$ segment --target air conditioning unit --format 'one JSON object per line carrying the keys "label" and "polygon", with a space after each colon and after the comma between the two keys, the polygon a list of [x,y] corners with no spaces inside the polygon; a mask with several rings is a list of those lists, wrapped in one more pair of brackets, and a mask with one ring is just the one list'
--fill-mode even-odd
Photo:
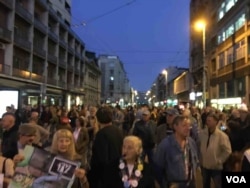
{"label": "air conditioning unit", "polygon": [[5,44],[4,44],[0,42],[0,49],[5,49]]}

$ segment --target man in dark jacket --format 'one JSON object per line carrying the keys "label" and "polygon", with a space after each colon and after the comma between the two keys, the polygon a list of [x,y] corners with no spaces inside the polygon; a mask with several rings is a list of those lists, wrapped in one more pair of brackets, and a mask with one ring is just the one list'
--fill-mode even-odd
{"label": "man in dark jacket", "polygon": [[143,150],[143,158],[147,156],[148,158],[149,163],[153,161],[153,150],[155,146],[155,138],[156,124],[154,121],[150,120],[150,114],[149,110],[146,109],[142,111],[142,119],[136,122],[133,131],[133,135],[137,136],[142,140]]}
{"label": "man in dark jacket", "polygon": [[121,130],[117,127],[112,124],[112,110],[108,107],[100,107],[96,113],[96,115],[100,128],[100,129],[96,136],[93,146],[92,153],[92,157],[90,165],[91,169],[88,174],[88,178],[91,188],[110,188],[115,187],[120,180],[119,173],[119,158],[121,157],[121,153],[123,138]]}
{"label": "man in dark jacket", "polygon": [[18,127],[19,126],[15,125],[15,115],[12,113],[7,112],[7,113],[4,114],[3,113],[1,122],[3,131],[3,136],[1,145],[2,155],[3,156],[7,158],[13,158],[18,152],[17,146],[18,134]]}

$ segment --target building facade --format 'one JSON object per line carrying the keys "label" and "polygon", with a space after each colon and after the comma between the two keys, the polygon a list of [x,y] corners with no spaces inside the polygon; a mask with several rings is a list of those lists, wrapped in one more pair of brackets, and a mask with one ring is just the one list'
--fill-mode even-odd
{"label": "building facade", "polygon": [[189,71],[188,70],[184,72],[177,77],[175,78],[174,83],[174,87],[173,92],[174,90],[174,95],[175,95],[177,99],[179,104],[183,104],[184,105],[188,103],[191,103],[195,101],[195,98],[192,102],[192,98],[190,98],[191,90],[192,81],[192,77]]}
{"label": "building facade", "polygon": [[[208,98],[211,105],[220,109],[233,107],[237,107],[242,103],[249,105],[250,81],[249,42],[249,34],[250,28],[249,23],[250,15],[249,11],[250,7],[248,0],[239,0],[201,1],[192,0],[190,5],[191,21],[191,25],[197,19],[199,19],[199,16],[206,20],[206,54],[205,58],[207,75],[207,81],[206,85]],[[204,66],[201,64],[199,48],[201,50],[201,37],[197,37],[197,34],[191,28],[191,56],[190,67],[192,72],[196,79],[195,85],[197,90],[200,90],[199,83],[202,83],[201,79],[198,75],[199,71],[198,68]],[[203,7],[201,11],[199,11],[199,7]]]}
{"label": "building facade", "polygon": [[120,60],[118,56],[100,55],[98,58],[98,64],[100,68],[102,73],[101,86],[101,99],[102,103],[115,104],[120,104],[121,106],[125,106],[130,103],[131,103],[131,94],[132,96],[130,84],[122,62]]}
{"label": "building facade", "polygon": [[[17,1],[13,0],[1,0],[0,5],[0,91],[11,90],[18,91],[18,104],[19,108],[23,104],[27,105],[44,104],[48,105],[52,104],[68,106],[74,104],[78,105],[83,103],[84,97],[84,82],[86,69],[85,64],[85,43],[69,28],[70,18],[70,1],[66,0],[58,1],[54,6],[53,3],[57,1],[35,0],[21,0]],[[68,13],[64,16],[59,16],[64,12]],[[55,7],[59,7],[60,11],[56,10]],[[62,5],[57,5],[60,1]]]}
{"label": "building facade", "polygon": [[92,52],[86,51],[85,67],[84,78],[84,94],[85,92],[84,100],[84,104],[87,105],[96,105],[94,106],[100,105],[101,101],[101,71],[98,65],[98,61],[96,57],[96,54]]}
{"label": "building facade", "polygon": [[151,88],[151,93],[156,93],[152,95],[154,97],[155,105],[158,106],[166,105],[169,106],[173,106],[178,104],[178,102],[176,94],[174,91],[175,84],[174,82],[176,78],[184,72],[188,70],[187,68],[173,66],[169,66],[169,67],[165,69],[157,76],[156,80]]}

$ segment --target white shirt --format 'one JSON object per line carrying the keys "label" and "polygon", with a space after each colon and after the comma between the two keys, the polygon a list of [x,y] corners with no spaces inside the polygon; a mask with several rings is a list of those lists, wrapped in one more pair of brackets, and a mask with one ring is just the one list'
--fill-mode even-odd
{"label": "white shirt", "polygon": [[76,142],[78,138],[81,128],[76,128],[73,133],[73,134],[75,141]]}

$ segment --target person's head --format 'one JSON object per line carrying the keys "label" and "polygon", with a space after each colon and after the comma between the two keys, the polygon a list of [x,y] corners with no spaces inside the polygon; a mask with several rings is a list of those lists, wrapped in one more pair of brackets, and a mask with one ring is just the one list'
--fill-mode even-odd
{"label": "person's head", "polygon": [[241,121],[244,122],[245,121],[248,114],[248,109],[246,105],[244,104],[243,104],[239,107],[238,111],[239,109],[240,117]]}
{"label": "person's head", "polygon": [[1,124],[3,129],[8,130],[12,128],[15,124],[15,119],[16,119],[14,114],[12,113],[7,113],[9,112],[5,113],[2,115],[2,117]]}
{"label": "person's head", "polygon": [[150,111],[148,109],[144,109],[142,112],[142,120],[146,122],[150,120]]}
{"label": "person's head", "polygon": [[123,141],[122,152],[123,159],[127,161],[128,162],[133,162],[141,155],[142,151],[142,142],[140,138],[136,136],[126,136]]}
{"label": "person's head", "polygon": [[39,113],[35,111],[31,112],[31,115],[29,119],[29,122],[33,122],[37,123],[39,119]]}
{"label": "person's head", "polygon": [[31,118],[37,118],[38,120],[39,116],[39,113],[36,111],[32,111],[31,114]]}
{"label": "person's head", "polygon": [[210,114],[209,112],[206,118],[206,124],[208,128],[208,129],[212,130],[215,129],[219,121],[219,118],[217,114],[212,112]]}
{"label": "person's head", "polygon": [[184,109],[182,113],[182,115],[186,117],[190,117],[191,115],[191,111],[188,109]]}
{"label": "person's head", "polygon": [[78,117],[75,122],[76,127],[85,127],[87,123],[86,119],[82,116],[80,117]]}
{"label": "person's head", "polygon": [[76,153],[75,148],[74,139],[71,131],[70,131],[66,129],[61,129],[57,131],[56,132],[53,137],[51,148],[51,152],[54,154],[57,154],[62,155],[68,158],[69,159],[73,159]]}
{"label": "person's head", "polygon": [[234,117],[232,118],[238,119],[236,118],[240,118],[240,113],[238,109],[233,109],[231,113],[231,115]]}
{"label": "person's head", "polygon": [[27,123],[20,125],[18,130],[19,140],[18,138],[19,143],[23,146],[28,145],[32,145],[32,144],[34,141],[36,137],[36,131],[37,131],[35,127]]}
{"label": "person's head", "polygon": [[89,108],[90,117],[91,116],[95,116],[96,115],[96,111],[97,111],[96,107],[92,106]]}
{"label": "person's head", "polygon": [[12,110],[11,106],[6,106],[6,111],[7,113],[11,113],[12,111]]}
{"label": "person's head", "polygon": [[173,120],[173,123],[172,124],[174,132],[177,136],[182,138],[184,139],[188,137],[190,133],[190,126],[191,122],[190,119],[182,115],[180,115],[176,116]]}
{"label": "person's head", "polygon": [[172,128],[173,121],[175,117],[179,115],[179,113],[177,109],[173,108],[168,108],[170,109],[167,109],[165,113],[166,113],[166,120],[168,125]]}
{"label": "person's head", "polygon": [[97,110],[96,115],[98,123],[102,125],[108,125],[112,124],[113,116],[112,111],[110,107],[108,107],[104,106],[106,107],[101,107]]}

